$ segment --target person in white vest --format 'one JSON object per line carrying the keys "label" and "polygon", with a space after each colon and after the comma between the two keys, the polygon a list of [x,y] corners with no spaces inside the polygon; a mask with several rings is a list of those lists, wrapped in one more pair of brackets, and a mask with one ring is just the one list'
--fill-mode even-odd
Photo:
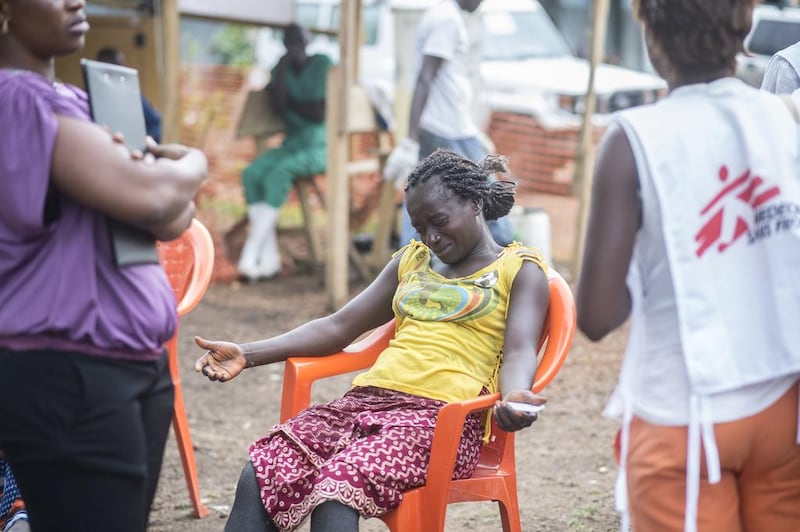
{"label": "person in white vest", "polygon": [[631,318],[629,338],[618,385],[604,413],[621,420],[619,473],[616,487],[617,507],[623,514],[622,525],[637,531],[800,531],[800,451],[798,427],[798,379],[800,375],[800,185],[800,139],[792,101],[748,86],[734,77],[736,56],[751,25],[754,0],[715,2],[704,0],[638,0],[633,3],[643,27],[652,64],[669,83],[670,95],[657,103],[621,112],[607,130],[597,155],[586,244],[577,293],[578,327],[596,342]]}

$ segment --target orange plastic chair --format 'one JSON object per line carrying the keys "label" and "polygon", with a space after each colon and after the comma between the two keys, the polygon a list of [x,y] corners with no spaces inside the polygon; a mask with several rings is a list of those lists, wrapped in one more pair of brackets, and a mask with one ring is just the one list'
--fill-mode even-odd
{"label": "orange plastic chair", "polygon": [[[516,486],[514,434],[503,431],[492,421],[490,441],[483,446],[477,469],[471,478],[460,480],[451,479],[464,421],[470,412],[491,408],[501,395],[496,393],[446,405],[440,412],[435,428],[427,483],[423,486],[406,492],[400,506],[382,518],[392,532],[444,531],[447,504],[474,501],[496,501],[499,507],[504,532],[521,532]],[[320,379],[370,367],[394,335],[394,321],[378,327],[365,338],[347,347],[343,352],[323,357],[290,357],[285,364],[280,418],[284,421],[309,405],[312,382]],[[539,344],[539,362],[532,391],[540,392],[552,381],[562,366],[569,352],[576,326],[576,312],[573,294],[564,279],[552,269],[549,275],[550,301]]]}
{"label": "orange plastic chair", "polygon": [[[177,311],[179,318],[191,311],[199,302],[205,293],[210,282],[214,261],[214,247],[211,235],[203,224],[195,219],[187,230],[178,238],[172,241],[157,243],[159,257],[175,294],[178,305]],[[182,391],[177,354],[178,328],[165,345],[168,353],[169,368],[174,386],[174,403],[173,426],[190,497],[194,508],[194,515],[199,518],[206,517],[209,513],[208,508],[201,502],[195,459]]]}

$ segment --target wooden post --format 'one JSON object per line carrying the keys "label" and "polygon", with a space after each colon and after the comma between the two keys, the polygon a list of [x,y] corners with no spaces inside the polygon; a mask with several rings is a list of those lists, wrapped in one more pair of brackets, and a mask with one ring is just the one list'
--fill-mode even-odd
{"label": "wooden post", "polygon": [[604,54],[609,6],[609,0],[593,0],[592,5],[592,15],[590,71],[585,100],[585,105],[582,127],[580,131],[578,151],[576,156],[575,173],[573,184],[573,192],[578,196],[578,216],[576,238],[574,243],[572,272],[574,280],[578,278],[582,260],[591,195],[594,160],[594,130],[592,120],[596,106],[596,94],[594,83],[596,69]]}
{"label": "wooden post", "polygon": [[329,309],[334,310],[340,307],[347,298],[347,237],[349,232],[348,221],[342,206],[347,202],[346,194],[347,190],[346,183],[342,180],[347,158],[347,144],[339,126],[343,112],[340,96],[342,82],[341,67],[336,65],[329,73],[327,84],[326,122],[327,126],[327,158],[326,171],[327,193],[327,255],[325,271],[325,283]]}
{"label": "wooden post", "polygon": [[349,108],[350,90],[356,78],[360,26],[359,22],[360,0],[342,0],[339,36],[340,54],[340,64],[332,70],[328,81],[326,113],[328,132],[328,155],[326,176],[328,187],[328,256],[326,272],[326,283],[329,307],[334,310],[344,305],[349,298],[348,251],[350,247],[349,215],[350,209],[349,178],[347,174],[347,162],[349,158],[349,143],[350,139]]}
{"label": "wooden post", "polygon": [[[379,196],[377,208],[377,221],[372,250],[369,257],[370,265],[377,273],[384,267],[391,257],[391,237],[397,223],[397,212],[395,183],[391,181],[382,180],[379,189]],[[387,134],[378,133],[378,149],[379,171],[382,175],[385,162],[390,150]]]}
{"label": "wooden post", "polygon": [[161,0],[161,32],[163,43],[163,73],[161,85],[162,111],[162,142],[175,142],[179,140],[180,120],[180,77],[181,69],[180,46],[180,18],[178,6],[178,0]]}

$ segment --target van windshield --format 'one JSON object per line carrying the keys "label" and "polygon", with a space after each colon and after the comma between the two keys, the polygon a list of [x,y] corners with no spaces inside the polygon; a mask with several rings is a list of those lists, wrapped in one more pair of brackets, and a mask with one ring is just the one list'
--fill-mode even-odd
{"label": "van windshield", "polygon": [[519,60],[533,58],[568,56],[572,55],[568,46],[561,35],[543,10],[536,11],[488,12],[483,16],[485,32],[483,42],[483,60]]}
{"label": "van windshield", "polygon": [[756,24],[749,42],[749,51],[756,54],[771,55],[799,41],[800,41],[800,23],[796,20],[778,20],[762,19]]}

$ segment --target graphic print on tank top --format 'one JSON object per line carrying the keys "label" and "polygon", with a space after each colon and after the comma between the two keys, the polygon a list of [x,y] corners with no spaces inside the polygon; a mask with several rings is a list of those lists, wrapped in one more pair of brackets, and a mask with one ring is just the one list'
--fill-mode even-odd
{"label": "graphic print on tank top", "polygon": [[396,299],[397,309],[401,315],[422,321],[460,321],[477,319],[487,315],[497,308],[498,300],[496,292],[492,289],[498,280],[498,271],[492,270],[475,279],[446,279],[432,272],[416,272],[410,280],[399,288]]}

